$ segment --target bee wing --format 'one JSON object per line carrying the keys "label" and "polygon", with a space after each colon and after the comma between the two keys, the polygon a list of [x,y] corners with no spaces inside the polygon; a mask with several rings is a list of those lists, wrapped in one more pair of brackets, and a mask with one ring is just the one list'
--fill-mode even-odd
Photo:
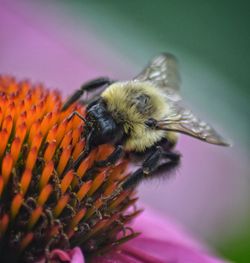
{"label": "bee wing", "polygon": [[208,124],[196,117],[190,110],[183,106],[181,101],[182,99],[179,93],[181,80],[179,71],[178,62],[176,58],[171,54],[167,53],[163,53],[153,59],[140,74],[135,77],[134,80],[143,81],[148,81],[152,83],[155,87],[162,90],[166,98],[166,100],[170,108],[168,113],[166,119],[158,121],[154,124],[157,129],[172,131],[186,134],[207,142],[213,144],[228,146],[230,144],[220,135]]}
{"label": "bee wing", "polygon": [[134,80],[143,81],[149,81],[154,84],[154,86],[162,90],[166,96],[168,100],[177,101],[181,100],[181,96],[179,95],[180,85],[181,80],[180,77],[177,60],[174,55],[167,53],[163,53],[153,59],[144,69],[141,73],[134,78]]}
{"label": "bee wing", "polygon": [[192,112],[192,111],[183,106],[179,103],[173,103],[170,107],[170,112],[164,120],[157,121],[156,128],[158,129],[177,132],[186,134],[191,136],[209,143],[214,144],[226,146],[230,145],[212,126],[196,117]]}

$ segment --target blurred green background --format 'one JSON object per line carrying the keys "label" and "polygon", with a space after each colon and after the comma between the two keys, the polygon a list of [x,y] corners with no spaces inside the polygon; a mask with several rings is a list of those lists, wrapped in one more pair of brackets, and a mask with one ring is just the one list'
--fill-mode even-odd
{"label": "blurred green background", "polygon": [[[160,52],[167,50],[182,58],[181,64],[185,67],[185,56],[196,63],[206,64],[208,68],[218,73],[229,85],[210,87],[214,95],[226,92],[226,96],[220,98],[217,108],[213,108],[214,114],[224,107],[219,104],[226,104],[231,112],[219,113],[226,122],[236,122],[229,128],[233,127],[243,142],[249,141],[249,135],[244,133],[249,126],[250,109],[249,105],[250,93],[250,74],[249,70],[250,60],[250,35],[249,31],[250,21],[250,5],[248,1],[181,1],[157,0],[153,2],[140,0],[130,1],[109,0],[107,1],[82,1],[64,2],[67,7],[67,13],[71,10],[78,19],[85,21],[91,26],[91,30],[95,32],[114,49],[137,63],[139,68],[151,57]],[[202,98],[199,93],[204,94],[206,85],[202,86],[190,88],[193,97]],[[206,98],[202,103],[206,109],[210,104],[209,99],[216,99],[216,97]],[[203,78],[196,73],[198,78]],[[188,85],[184,78],[183,82]]]}
{"label": "blurred green background", "polygon": [[143,201],[177,219],[199,237],[204,240],[221,255],[235,262],[250,262],[250,162],[250,138],[249,134],[250,126],[250,89],[250,74],[249,70],[250,60],[250,1],[202,1],[183,1],[165,0],[145,1],[141,0],[129,1],[112,0],[102,1],[81,0],[77,1],[59,0],[43,0],[38,1],[26,0],[0,0],[0,9],[4,6],[4,24],[0,24],[0,31],[2,35],[0,52],[0,63],[1,71],[22,77],[30,77],[53,86],[61,87],[69,93],[72,88],[78,87],[85,80],[101,75],[106,75],[119,79],[130,78],[137,74],[150,58],[161,52],[172,52],[180,61],[183,86],[182,93],[191,107],[218,127],[220,131],[233,141],[234,147],[230,149],[215,148],[185,139],[180,141],[180,150],[185,156],[182,171],[185,176],[178,176],[174,183],[164,184],[156,189],[148,184],[143,185],[140,190]]}

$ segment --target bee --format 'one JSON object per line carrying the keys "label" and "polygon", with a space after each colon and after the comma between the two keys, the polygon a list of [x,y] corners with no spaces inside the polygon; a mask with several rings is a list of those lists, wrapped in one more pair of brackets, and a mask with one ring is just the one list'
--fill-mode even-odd
{"label": "bee", "polygon": [[123,190],[138,185],[143,179],[153,177],[159,174],[168,174],[178,166],[180,162],[180,154],[173,150],[178,138],[178,134],[181,133],[188,135],[208,143],[225,146],[229,145],[223,137],[216,132],[214,128],[194,115],[183,103],[180,93],[180,77],[177,60],[172,54],[164,53],[156,57],[146,66],[142,72],[133,79],[128,81],[114,81],[104,77],[93,80],[85,84],[78,90],[66,101],[62,107],[63,112],[83,95],[87,97],[83,102],[87,104],[86,111],[86,116],[82,116],[76,111],[69,116],[69,119],[76,115],[85,123],[84,134],[86,141],[85,149],[74,163],[76,169],[93,148],[101,144],[110,143],[115,146],[114,152],[105,160],[97,162],[96,166],[100,167],[107,166],[116,162],[124,152],[128,155],[134,154],[140,155],[142,160],[140,168],[133,172],[122,184]]}

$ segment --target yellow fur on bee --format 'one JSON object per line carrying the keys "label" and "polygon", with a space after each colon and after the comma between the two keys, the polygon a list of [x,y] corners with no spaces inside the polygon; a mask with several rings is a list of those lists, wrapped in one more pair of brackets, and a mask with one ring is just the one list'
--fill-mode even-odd
{"label": "yellow fur on bee", "polygon": [[[118,125],[122,125],[124,130],[128,137],[124,145],[125,150],[134,151],[138,151],[140,152],[153,145],[158,141],[169,135],[174,143],[177,137],[171,131],[171,137],[169,132],[159,130],[155,130],[145,125],[146,121],[151,118],[158,120],[165,119],[169,111],[169,108],[164,95],[161,90],[155,87],[149,82],[130,81],[126,82],[118,82],[111,85],[100,95],[107,104],[107,109]],[[134,102],[136,97],[142,95],[147,96],[148,101],[143,111],[139,111],[137,106]]]}

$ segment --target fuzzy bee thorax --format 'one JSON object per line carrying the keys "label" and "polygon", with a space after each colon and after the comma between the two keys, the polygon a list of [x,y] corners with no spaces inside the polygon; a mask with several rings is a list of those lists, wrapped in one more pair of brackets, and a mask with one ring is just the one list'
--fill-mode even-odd
{"label": "fuzzy bee thorax", "polygon": [[161,119],[165,115],[168,110],[168,108],[162,92],[153,86],[149,82],[130,81],[126,82],[118,82],[111,85],[103,92],[101,96],[107,104],[107,108],[110,113],[117,122],[126,121],[126,122],[143,123],[149,119],[147,118],[154,118]]}
{"label": "fuzzy bee thorax", "polygon": [[168,106],[161,91],[157,89],[148,82],[128,81],[130,82],[119,82],[111,85],[103,92],[101,96],[107,104],[107,109],[117,123],[122,125],[125,133],[128,135],[128,139],[124,146],[129,150],[133,150],[142,151],[149,147],[162,138],[166,132],[162,131],[154,131],[145,125],[145,122],[150,118],[154,118],[159,119],[164,118],[168,111]]}

